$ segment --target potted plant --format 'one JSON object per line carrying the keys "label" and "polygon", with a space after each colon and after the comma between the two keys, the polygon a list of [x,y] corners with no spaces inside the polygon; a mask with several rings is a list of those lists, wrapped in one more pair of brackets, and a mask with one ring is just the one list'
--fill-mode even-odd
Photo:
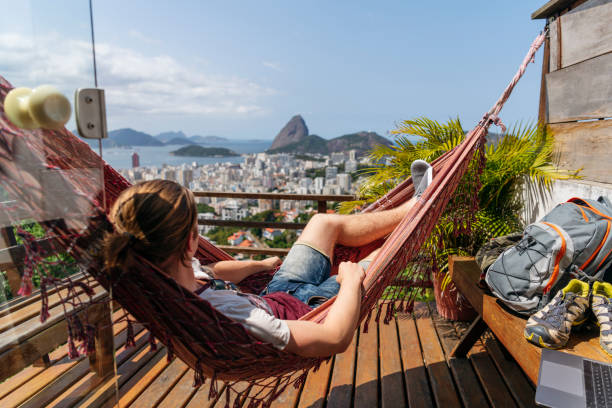
{"label": "potted plant", "polygon": [[[472,255],[490,238],[522,230],[521,214],[523,207],[522,190],[528,180],[540,191],[549,191],[554,180],[578,177],[578,171],[568,171],[560,169],[553,163],[553,137],[544,127],[517,124],[504,134],[490,134],[485,147],[476,154],[450,202],[421,250],[418,261],[428,263],[429,278],[433,281],[438,310],[442,316],[455,319],[469,319],[469,305],[456,290],[448,274],[448,256],[453,254]],[[442,123],[423,117],[402,122],[392,133],[397,137],[392,147],[379,146],[371,154],[372,162],[379,163],[363,171],[368,176],[358,192],[359,201],[343,203],[340,207],[340,212],[350,212],[357,206],[372,202],[386,193],[410,174],[410,165],[416,158],[431,162],[464,141],[465,133],[458,118]],[[414,268],[409,268],[405,273],[409,275]]]}

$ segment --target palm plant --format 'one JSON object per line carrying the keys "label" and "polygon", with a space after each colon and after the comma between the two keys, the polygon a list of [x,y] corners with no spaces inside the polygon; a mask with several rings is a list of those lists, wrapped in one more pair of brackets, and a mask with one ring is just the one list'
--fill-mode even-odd
{"label": "palm plant", "polygon": [[[578,177],[578,171],[560,170],[554,163],[553,136],[542,126],[516,124],[497,140],[489,140],[484,149],[485,160],[484,168],[478,169],[478,158],[473,159],[466,174],[459,184],[458,193],[451,201],[421,251],[420,259],[429,259],[433,274],[446,272],[448,254],[473,255],[489,238],[521,230],[522,190],[528,180],[540,191],[549,191],[554,180]],[[410,174],[410,165],[416,158],[431,162],[462,142],[466,134],[458,117],[443,123],[422,117],[416,119],[403,121],[392,133],[396,135],[396,143],[392,146],[378,146],[370,155],[373,162],[380,163],[362,171],[369,176],[358,191],[359,200],[340,204],[340,212],[350,212],[357,207],[374,201],[386,193]],[[466,206],[465,194],[477,194],[478,207],[475,212]],[[480,172],[480,183],[476,176]]]}

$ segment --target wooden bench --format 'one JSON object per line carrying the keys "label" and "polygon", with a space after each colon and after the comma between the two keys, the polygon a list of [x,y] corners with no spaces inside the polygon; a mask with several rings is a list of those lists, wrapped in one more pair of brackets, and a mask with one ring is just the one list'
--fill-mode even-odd
{"label": "wooden bench", "polygon": [[[449,261],[449,269],[451,277],[457,288],[467,299],[480,316],[473,323],[453,351],[451,355],[459,357],[464,356],[484,331],[488,327],[511,354],[533,384],[537,384],[541,352],[540,348],[526,341],[523,335],[526,319],[513,314],[507,311],[501,306],[496,298],[487,294],[477,286],[481,271],[474,258],[453,256]],[[592,359],[612,363],[612,359],[599,347],[599,330],[591,330],[587,332],[572,333],[569,343],[559,351],[578,355]]]}
{"label": "wooden bench", "polygon": [[[48,354],[67,341],[67,324],[64,313],[76,313],[82,321],[86,321],[96,327],[96,351],[89,357],[91,369],[100,376],[107,376],[114,372],[112,324],[110,318],[110,308],[106,291],[99,285],[95,285],[92,299],[97,303],[85,310],[75,309],[69,304],[63,305],[60,299],[75,300],[75,298],[67,298],[66,289],[59,292],[54,288],[48,288],[49,317],[43,324],[40,320],[41,301],[40,290],[27,297],[17,297],[0,306],[0,383],[32,364],[45,367],[51,363]],[[20,280],[19,274],[22,270],[25,249],[16,243],[8,228],[3,228],[4,244],[8,246],[0,250],[1,270],[10,271],[8,275],[12,293],[16,294],[15,282]],[[40,239],[39,244],[47,256],[55,254],[52,244],[49,239]],[[90,297],[81,290],[76,290],[76,296],[82,301],[88,301]],[[74,281],[85,280],[83,274],[78,273],[70,277]]]}

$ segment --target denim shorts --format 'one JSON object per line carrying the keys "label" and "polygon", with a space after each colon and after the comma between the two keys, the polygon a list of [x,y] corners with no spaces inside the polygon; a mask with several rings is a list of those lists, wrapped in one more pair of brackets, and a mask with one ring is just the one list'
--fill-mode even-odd
{"label": "denim shorts", "polygon": [[[296,242],[291,249],[279,269],[268,284],[262,295],[282,291],[290,294],[313,308],[318,306],[328,299],[333,297],[338,293],[340,286],[336,280],[336,276],[330,276],[331,266],[329,257],[318,250],[306,244]],[[364,268],[367,268],[367,260],[360,263]]]}

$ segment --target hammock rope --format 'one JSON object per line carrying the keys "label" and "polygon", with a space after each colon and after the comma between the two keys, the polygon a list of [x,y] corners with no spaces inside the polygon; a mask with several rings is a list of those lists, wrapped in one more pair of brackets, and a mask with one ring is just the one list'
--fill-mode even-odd
{"label": "hammock rope", "polygon": [[[70,290],[90,288],[98,280],[128,312],[128,343],[134,342],[132,320],[140,321],[151,333],[150,341],[153,348],[155,337],[167,346],[169,359],[176,355],[195,370],[195,385],[200,385],[210,377],[210,397],[215,399],[220,391],[217,381],[224,381],[227,401],[231,392],[237,393],[235,383],[246,380],[259,391],[249,396],[249,407],[268,406],[290,384],[298,387],[304,382],[308,370],[319,366],[324,359],[302,357],[278,350],[253,337],[239,324],[218,313],[209,303],[183,288],[163,272],[146,260],[128,272],[104,270],[100,254],[101,236],[112,228],[102,208],[109,208],[120,193],[131,184],[105,163],[83,142],[66,130],[58,131],[40,130],[24,131],[12,126],[0,107],[0,180],[5,190],[33,220],[39,220],[49,237],[53,237],[57,246],[71,255],[87,273],[87,278],[77,285],[68,278],[61,280],[44,276],[41,283],[41,294],[46,285],[67,284]],[[536,38],[519,69],[498,100],[478,124],[465,137],[462,143],[433,162],[434,176],[432,184],[418,200],[394,231],[382,242],[377,242],[363,248],[338,247],[335,254],[336,263],[346,260],[356,261],[371,251],[375,245],[383,245],[366,272],[360,318],[365,330],[373,312],[386,287],[399,283],[398,287],[419,288],[428,286],[430,282],[418,273],[403,283],[395,280],[408,263],[416,257],[473,161],[478,176],[484,165],[484,142],[488,127],[493,124],[504,126],[498,115],[513,89],[545,38],[544,32]],[[414,189],[410,177],[363,211],[368,212],[379,211],[400,205],[413,195]],[[68,317],[71,355],[78,354],[73,342],[80,339],[86,352],[94,349],[88,336],[89,326],[73,315]],[[232,259],[228,254],[200,237],[197,257],[204,263]],[[70,192],[70,202],[48,203],[45,179],[51,173],[56,191]],[[415,295],[413,290],[405,299],[382,301],[388,305],[383,321],[388,322],[397,308],[409,310]],[[318,322],[324,320],[334,300],[330,299],[300,319]],[[270,278],[271,272],[248,278],[243,287],[257,290]],[[468,190],[459,193],[465,195],[465,204],[474,206],[473,190],[479,187],[477,179]],[[13,87],[0,76],[0,100]],[[31,272],[24,274],[23,295],[31,291]],[[75,220],[57,216],[62,210],[64,214],[75,214]],[[18,223],[10,211],[4,208],[6,218]],[[44,298],[41,319],[48,317]],[[26,245],[27,252],[37,252],[35,247]],[[32,255],[29,259],[39,262],[41,258]],[[376,315],[377,322],[383,311],[379,308]],[[105,186],[99,184],[101,170]]]}

